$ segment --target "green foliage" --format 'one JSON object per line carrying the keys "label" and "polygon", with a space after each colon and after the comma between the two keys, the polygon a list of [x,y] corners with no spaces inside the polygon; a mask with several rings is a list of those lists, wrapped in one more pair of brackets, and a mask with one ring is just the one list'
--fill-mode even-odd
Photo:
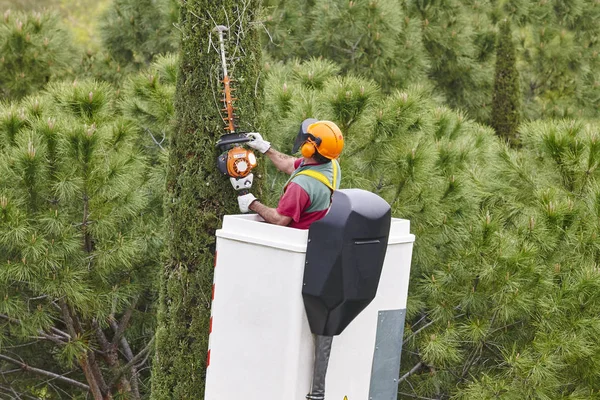
{"label": "green foliage", "polygon": [[[385,96],[370,81],[351,77],[339,78],[333,65],[314,60],[301,64],[272,64],[266,84],[266,109],[270,110],[264,134],[278,148],[288,148],[303,117],[329,118],[344,127],[347,146],[341,159],[344,176],[343,187],[360,187],[379,194],[391,204],[394,216],[411,219],[411,230],[416,236],[408,304],[408,315],[401,374],[413,371],[400,382],[400,397],[487,399],[502,394],[502,398],[593,398],[598,391],[598,350],[595,316],[599,312],[597,266],[600,255],[598,234],[600,148],[597,127],[573,121],[533,123],[522,126],[522,150],[510,150],[490,130],[432,101],[430,92],[417,86]],[[267,202],[276,203],[284,178],[270,166],[265,176],[272,193]],[[320,77],[318,85],[308,84],[295,70],[307,70]]]}
{"label": "green foliage", "polygon": [[504,151],[498,178],[495,185],[497,214],[502,223],[496,235],[508,240],[501,249],[506,265],[496,263],[487,275],[486,280],[501,285],[497,295],[498,303],[488,315],[492,322],[502,321],[503,329],[492,330],[482,342],[484,349],[480,356],[486,360],[487,368],[475,366],[474,381],[468,385],[462,397],[466,398],[477,390],[487,394],[476,398],[491,398],[498,385],[489,380],[500,382],[508,398],[595,398],[598,388],[598,374],[588,372],[596,366],[597,343],[591,338],[596,328],[593,321],[599,304],[592,294],[598,289],[597,266],[599,251],[597,240],[598,228],[598,181],[597,160],[599,156],[597,128],[573,121],[565,121],[557,123],[532,123],[521,128],[523,148],[521,152]]}
{"label": "green foliage", "polygon": [[20,99],[25,96],[43,88],[50,81],[65,74],[72,60],[74,49],[67,31],[62,26],[57,15],[46,13],[13,13],[8,9],[0,20],[0,92],[5,99]]}
{"label": "green foliage", "polygon": [[[322,55],[342,65],[344,70],[366,75],[385,73],[389,66],[393,62],[397,38],[400,30],[400,25],[396,23],[401,20],[400,9],[391,1],[345,1],[316,3],[311,13],[312,22],[306,45],[310,55]],[[383,83],[384,76],[378,76],[379,80]]]}
{"label": "green foliage", "polygon": [[[224,214],[239,212],[235,194],[228,180],[215,172],[216,149],[215,144],[223,131],[223,122],[220,113],[221,70],[220,55],[211,44],[216,44],[218,39],[212,31],[216,23],[225,24],[230,23],[226,46],[228,54],[229,72],[235,83],[240,130],[258,131],[258,119],[262,106],[262,85],[260,80],[261,52],[255,20],[258,9],[258,1],[241,2],[230,0],[218,2],[207,0],[193,0],[182,3],[180,24],[182,29],[181,52],[175,96],[175,128],[170,136],[167,182],[167,222],[169,237],[165,268],[161,276],[156,352],[152,374],[152,399],[187,399],[203,397],[208,345],[210,302],[214,256],[215,233]],[[176,75],[171,67],[161,68],[162,60],[144,83],[134,79],[133,88],[137,93],[136,104],[128,109],[142,118],[141,127],[158,130],[166,115],[159,96],[167,94],[166,83]],[[261,196],[261,186],[258,181],[252,189]]]}
{"label": "green foliage", "polygon": [[97,50],[99,46],[99,39],[97,33],[97,21],[99,13],[107,7],[111,0],[21,0],[17,1],[13,0],[0,0],[0,10],[4,11],[10,9],[14,11],[29,12],[37,11],[40,12],[48,12],[48,10],[58,13],[61,17],[64,24],[71,33],[74,39],[77,44],[83,44]]}
{"label": "green foliage", "polygon": [[544,1],[535,3],[520,0],[500,1],[473,1],[451,0],[435,1],[405,0],[400,2],[388,1],[345,1],[331,0],[315,2],[268,0],[265,5],[265,49],[275,60],[288,61],[294,58],[305,60],[315,57],[331,59],[341,66],[343,72],[355,73],[375,80],[386,92],[390,88],[405,88],[411,84],[432,85],[450,107],[463,110],[470,117],[482,122],[490,121],[494,79],[494,58],[497,26],[507,15],[515,27],[517,67],[520,73],[522,116],[527,119],[551,117],[598,117],[598,88],[600,84],[598,26],[595,22],[600,16],[600,5],[594,0],[563,2]]}
{"label": "green foliage", "polygon": [[173,0],[113,0],[113,4],[106,10],[101,19],[100,31],[104,45],[114,59],[123,65],[130,64],[137,66],[147,66],[156,55],[176,50],[178,31],[173,25],[177,20],[177,3]]}
{"label": "green foliage", "polygon": [[417,21],[405,18],[397,2],[390,0],[365,0],[351,1],[331,0],[323,2],[283,1],[271,1],[266,4],[267,22],[265,26],[268,37],[266,47],[270,54],[278,59],[321,57],[329,59],[340,65],[343,72],[350,72],[375,79],[382,87],[387,88],[402,86],[417,79],[424,79],[424,67],[426,62],[422,55],[422,49]]}
{"label": "green foliage", "polygon": [[495,129],[497,134],[505,140],[514,145],[518,144],[518,134],[517,130],[520,122],[520,99],[519,76],[516,66],[516,62],[515,51],[513,43],[511,26],[509,21],[505,21],[500,26],[500,32],[496,49],[496,61],[494,90],[492,104],[492,109],[491,126]]}
{"label": "green foliage", "polygon": [[263,46],[267,53],[277,60],[287,61],[296,58],[302,58],[307,57],[307,52],[302,43],[310,29],[310,21],[307,17],[315,1],[297,1],[263,0],[262,18],[264,26]]}
{"label": "green foliage", "polygon": [[[392,205],[394,216],[410,219],[417,241],[414,249],[402,373],[413,372],[400,382],[400,397],[457,398],[594,398],[598,392],[597,293],[599,191],[598,180],[599,150],[597,126],[572,121],[527,123],[520,128],[522,149],[507,149],[490,130],[439,103],[427,85],[410,85],[412,78],[398,85],[406,88],[386,94],[371,79],[339,74],[361,66],[332,63],[327,54],[310,53],[307,46],[316,9],[332,3],[271,2],[266,25],[273,40],[266,45],[271,56],[288,59],[288,63],[267,62],[266,95],[262,131],[277,149],[289,149],[302,119],[309,117],[332,119],[342,126],[348,143],[341,161],[345,187],[359,187],[378,193]],[[502,15],[510,15],[515,29],[526,116],[563,115],[543,106],[555,88],[572,108],[578,98],[594,99],[593,84],[589,89],[578,86],[582,77],[594,83],[592,63],[593,51],[580,57],[579,64],[562,64],[562,71],[548,69],[550,58],[533,51],[532,32],[552,20],[566,27],[565,39],[570,33],[594,49],[594,29],[586,16],[595,14],[591,2],[579,2],[566,11],[511,1],[491,4],[486,2],[407,3],[402,11],[421,32],[430,63],[427,72],[448,103],[484,120],[489,116],[496,35],[494,26]],[[180,349],[180,343],[187,343],[188,332],[203,332],[208,305],[196,300],[211,280],[204,270],[191,268],[187,262],[170,272],[162,290],[161,313],[184,316],[189,323],[183,330],[162,331],[164,348]],[[149,73],[134,78],[125,99],[128,116],[153,132],[168,132],[171,111],[166,100],[172,91],[171,73],[165,75],[157,65]],[[177,387],[176,376],[196,376],[203,370],[186,357],[191,353],[200,360],[207,343],[201,340],[180,350],[165,351],[170,357],[160,368],[184,371],[180,374],[159,372],[155,388]],[[274,206],[286,178],[269,166],[257,181],[262,183],[261,199]],[[173,229],[177,236],[199,237],[210,247],[213,243],[197,229],[200,219],[217,222],[216,213],[201,202],[202,213],[191,213],[184,231]],[[191,200],[198,207],[198,194],[207,191],[191,182],[189,196],[177,185],[172,198]],[[210,265],[210,253],[187,258],[183,240],[171,251],[182,259],[195,259],[194,265]],[[331,17],[351,21],[349,2],[332,11]],[[156,398],[186,395],[181,385],[177,392],[157,391]],[[176,159],[184,160],[194,146],[185,141]],[[210,111],[190,111],[183,107],[185,115],[212,115]],[[183,220],[183,209],[176,208],[172,218]],[[535,80],[549,84],[545,89],[531,84]],[[279,17],[289,22],[286,29],[277,23]],[[571,57],[570,50],[551,57]],[[212,154],[204,168],[212,171]],[[205,171],[196,164],[186,170]],[[183,326],[172,319],[169,327]],[[193,87],[217,87],[204,83]],[[194,93],[186,99],[202,98]],[[583,114],[594,108],[591,102]],[[172,298],[180,299],[168,308]],[[177,360],[184,360],[187,370]]]}
{"label": "green foliage", "polygon": [[594,1],[583,0],[560,3],[544,2],[531,5],[529,14],[530,24],[522,26],[517,51],[520,55],[519,69],[522,77],[522,87],[528,89],[524,94],[527,116],[534,118],[549,117],[598,116],[598,98],[590,94],[597,80],[598,68],[598,36],[600,32],[598,26],[591,22],[600,15],[600,5]]}
{"label": "green foliage", "polygon": [[492,26],[488,16],[489,2],[468,2],[447,0],[442,2],[416,1],[406,1],[408,15],[421,21],[421,30],[423,45],[431,62],[426,72],[438,91],[443,94],[448,106],[466,111],[468,115],[480,121],[487,121],[490,110],[492,79],[493,73],[490,57],[493,52],[494,35],[491,30]]}
{"label": "green foliage", "polygon": [[97,51],[87,50],[81,55],[81,59],[78,65],[74,67],[73,75],[78,79],[93,79],[99,81],[107,82],[119,88],[129,75],[137,71],[134,66],[127,64],[122,65],[118,62],[109,54],[103,51]]}
{"label": "green foliage", "polygon": [[[141,350],[149,340],[153,326],[152,314],[136,310],[137,305],[151,306],[155,283],[154,278],[162,242],[160,225],[162,214],[152,177],[156,173],[138,148],[138,136],[133,126],[120,116],[115,106],[113,89],[102,83],[85,81],[74,84],[53,84],[43,96],[27,98],[18,104],[3,107],[0,114],[0,354],[7,351],[29,365],[59,374],[75,369],[70,378],[87,384],[95,398],[122,390],[130,396],[139,398],[139,377],[131,369],[111,387],[106,385],[122,365],[132,358],[131,350]],[[9,383],[18,391],[33,394],[30,383],[45,378],[24,370]],[[124,356],[119,355],[120,338],[113,339],[111,326],[124,334]],[[59,378],[56,383],[66,389],[71,384]],[[100,349],[104,357],[95,354]]]}
{"label": "green foliage", "polygon": [[[373,81],[352,76],[339,77],[339,67],[329,61],[315,59],[305,62],[267,64],[263,134],[277,149],[287,151],[294,139],[300,122],[307,117],[331,119],[343,127],[347,145],[340,161],[344,172],[343,187],[357,187],[376,192],[390,203],[395,217],[411,219],[411,230],[417,237],[413,258],[402,372],[414,371],[400,383],[400,398],[412,396],[490,399],[501,394],[506,398],[593,398],[598,390],[598,351],[596,318],[600,280],[596,279],[600,248],[598,242],[600,205],[600,141],[597,126],[575,121],[528,122],[521,127],[521,147],[515,151],[506,147],[490,129],[477,124],[432,100],[430,91],[416,86],[386,96]],[[257,179],[264,185],[261,200],[275,206],[286,178],[266,161],[266,171]],[[140,86],[148,85],[147,75],[139,75]],[[169,89],[153,90],[147,93],[169,93]],[[156,121],[141,114],[141,120]]]}
{"label": "green foliage", "polygon": [[[238,2],[190,1],[182,9],[181,65],[174,56],[156,56],[175,49],[173,3],[116,1],[104,16],[103,32],[109,52],[92,50],[78,59],[55,16],[8,14],[0,24],[0,89],[7,98],[20,98],[62,77],[76,75],[76,86],[52,84],[48,93],[1,105],[0,118],[0,355],[13,351],[29,365],[61,374],[75,368],[72,378],[93,386],[95,372],[109,380],[130,357],[102,344],[102,334],[112,340],[111,323],[134,311],[125,336],[136,353],[146,346],[154,328],[151,305],[161,245],[161,219],[168,220],[170,239],[160,290],[157,354],[153,368],[153,398],[196,398],[202,396],[207,339],[214,233],[224,212],[238,212],[230,185],[214,172],[214,143],[222,129],[217,103],[220,71],[212,20],[234,22],[228,46],[232,74],[237,81],[242,130],[258,130],[280,150],[288,150],[304,117],[330,119],[342,126],[347,145],[341,160],[345,187],[358,187],[378,193],[392,205],[394,216],[410,219],[412,232],[416,234],[401,373],[400,398],[515,399],[598,398],[600,364],[598,342],[600,191],[600,144],[597,124],[563,117],[597,117],[600,103],[599,34],[600,3],[594,0],[547,1],[493,0],[264,1],[264,26],[256,24],[257,2],[243,12]],[[493,109],[514,111],[519,103],[525,121],[519,129],[519,149],[508,148],[489,129],[470,120],[489,121]],[[511,74],[505,103],[494,85],[493,67],[512,60],[502,54],[510,32],[500,20],[509,16],[520,85]],[[266,204],[275,205],[286,177],[263,161],[254,191]],[[131,370],[110,390],[98,382],[92,396],[136,397],[149,375]],[[40,378],[26,371],[9,377],[14,389],[43,398],[56,398],[51,383],[34,390]],[[264,47],[270,59],[261,75],[257,25],[264,31]],[[65,382],[53,383],[73,395],[82,394]],[[115,84],[120,90],[86,80],[87,76]],[[140,67],[149,68],[127,80],[127,74]],[[263,109],[261,96],[263,82],[267,92]],[[3,358],[0,369],[14,368]],[[168,219],[161,214],[166,199]]]}
{"label": "green foliage", "polygon": [[[125,84],[121,106],[126,117],[134,121],[141,130],[143,135],[152,138],[154,142],[158,142],[162,147],[168,147],[167,137],[170,137],[173,126],[174,108],[173,101],[177,76],[177,59],[174,55],[159,56],[149,70],[143,73],[134,76]],[[154,145],[149,147],[155,150],[159,147]]]}

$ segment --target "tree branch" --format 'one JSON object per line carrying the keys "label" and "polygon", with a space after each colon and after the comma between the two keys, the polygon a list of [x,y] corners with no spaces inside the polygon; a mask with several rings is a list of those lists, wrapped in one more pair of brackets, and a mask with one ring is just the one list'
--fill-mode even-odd
{"label": "tree branch", "polygon": [[54,327],[52,327],[51,330],[55,333],[62,336],[66,339],[70,340],[71,338],[71,336],[65,332]]}
{"label": "tree branch", "polygon": [[4,355],[0,354],[0,360],[3,360],[19,366],[22,370],[44,376],[50,377],[56,380],[79,388],[84,390],[89,391],[90,387],[85,384],[70,378],[65,377],[61,375],[48,371],[33,367],[29,366],[29,365],[17,360]]}
{"label": "tree branch", "polygon": [[24,393],[17,393],[13,387],[0,384],[0,391],[10,392],[11,393],[16,396],[17,396],[18,399],[24,398],[30,400],[43,400],[38,397],[35,397],[31,395]]}
{"label": "tree branch", "polygon": [[[108,398],[112,398],[105,380],[101,370],[96,359],[95,351],[86,351],[86,360],[89,367],[94,377],[103,396],[107,396]],[[79,332],[85,332],[84,326],[80,320],[78,315],[75,310],[71,309],[67,304],[67,309],[69,312],[73,321],[75,330]]]}
{"label": "tree branch", "polygon": [[[131,377],[130,381],[131,385],[132,393],[134,397],[134,400],[138,400],[142,398],[141,397],[139,391],[138,371],[136,365],[130,367],[131,369]],[[125,336],[123,335],[120,341],[125,357],[129,363],[134,357],[133,353]],[[109,322],[112,328],[115,332],[118,330],[118,326],[115,320],[111,319]]]}
{"label": "tree branch", "polygon": [[[437,320],[438,319],[434,319],[429,322],[411,334],[404,342],[405,343],[407,342],[423,330],[435,323]],[[453,316],[454,320],[455,319],[459,318],[465,315],[464,313],[462,314],[461,314]],[[455,306],[455,310],[459,309],[458,305],[456,308]]]}
{"label": "tree branch", "polygon": [[138,300],[138,297],[135,297],[130,305],[122,317],[119,323],[116,328],[114,336],[112,342],[113,347],[117,347],[127,327]]}
{"label": "tree branch", "polygon": [[3,314],[0,314],[0,318],[2,318],[12,323],[21,324],[21,321],[17,319],[13,318]]}
{"label": "tree branch", "polygon": [[163,131],[163,137],[161,141],[159,142],[154,136],[152,132],[148,128],[144,128],[146,131],[151,137],[154,143],[163,151],[165,150],[162,144],[165,141],[166,137],[165,133]]}
{"label": "tree branch", "polygon": [[75,329],[74,322],[72,318],[70,313],[69,308],[65,301],[64,300],[60,302],[61,309],[65,323],[66,326],[69,334],[72,338],[76,338],[77,337],[77,333]]}
{"label": "tree branch", "polygon": [[[65,345],[64,339],[70,339],[69,335],[55,328],[51,328],[52,331],[60,334],[62,337],[50,335],[45,332],[41,330],[38,333],[39,337],[32,337],[38,339],[42,339],[49,340],[59,345]],[[11,323],[16,324],[21,326],[22,322],[19,319],[13,318],[3,314],[0,314],[0,318],[4,319]]]}
{"label": "tree branch", "polygon": [[109,356],[108,352],[109,353],[111,349],[111,344],[106,337],[106,336],[100,326],[96,320],[92,320],[92,325],[95,331],[96,335],[96,337],[100,345],[105,356]]}
{"label": "tree branch", "polygon": [[141,360],[144,356],[151,348],[154,342],[155,337],[153,337],[142,350],[136,355],[126,364],[117,371],[113,377],[111,382],[108,386],[112,387],[116,384],[118,380],[126,371],[135,366],[137,362]]}
{"label": "tree branch", "polygon": [[10,374],[15,372],[19,372],[23,371],[19,368],[15,369],[6,371],[0,371],[0,375],[5,375]]}
{"label": "tree branch", "polygon": [[411,334],[404,342],[407,342],[414,337],[420,332],[436,322],[436,320],[434,319],[423,326]]}
{"label": "tree branch", "polygon": [[423,362],[421,361],[419,361],[412,369],[405,374],[399,379],[398,383],[400,383],[407,379],[408,378],[423,366]]}
{"label": "tree branch", "polygon": [[[120,367],[119,359],[117,350],[117,346],[113,346],[108,340],[102,329],[95,319],[92,321],[92,325],[95,329],[97,338],[102,349],[102,355],[105,361],[112,370],[118,370]],[[120,380],[120,385],[118,385],[119,392],[131,392],[131,385],[127,378],[123,376]]]}
{"label": "tree branch", "polygon": [[38,332],[38,336],[30,337],[36,339],[48,340],[58,345],[64,346],[66,344],[62,339],[61,337],[45,334],[44,332]]}
{"label": "tree branch", "polygon": [[146,355],[142,361],[136,364],[136,368],[143,367],[141,366],[145,365],[149,357],[150,357],[151,353],[149,350],[146,354]]}
{"label": "tree branch", "polygon": [[[103,400],[104,397],[100,387],[100,383],[94,373],[90,364],[90,361],[87,355],[84,357],[80,357],[79,362],[87,381],[90,385],[89,390],[90,390],[95,400]],[[69,333],[73,338],[77,338],[77,332],[75,328],[75,324],[71,315],[68,304],[64,300],[60,300],[60,304],[65,324]]]}

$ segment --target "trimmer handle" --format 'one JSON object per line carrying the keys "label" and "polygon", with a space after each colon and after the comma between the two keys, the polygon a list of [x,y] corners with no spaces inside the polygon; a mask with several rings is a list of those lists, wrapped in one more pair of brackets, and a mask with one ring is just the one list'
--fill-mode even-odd
{"label": "trimmer handle", "polygon": [[222,135],[216,144],[216,147],[220,148],[221,151],[228,150],[232,145],[249,142],[253,140],[244,133],[234,133]]}

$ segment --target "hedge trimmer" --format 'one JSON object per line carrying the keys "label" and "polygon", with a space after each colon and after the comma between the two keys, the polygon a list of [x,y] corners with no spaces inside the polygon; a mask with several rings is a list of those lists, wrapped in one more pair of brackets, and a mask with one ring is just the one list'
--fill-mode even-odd
{"label": "hedge trimmer", "polygon": [[222,101],[224,106],[221,110],[227,116],[223,116],[223,121],[226,123],[224,128],[227,133],[223,134],[217,142],[216,146],[222,152],[217,158],[217,166],[220,172],[229,177],[232,185],[241,195],[248,193],[253,183],[253,175],[250,171],[257,166],[257,161],[253,152],[241,145],[252,140],[245,133],[237,131],[235,108],[233,104],[236,98],[232,97],[232,91],[231,84],[233,80],[229,77],[226,58],[224,39],[224,34],[229,29],[221,24],[213,29],[219,34],[220,51],[223,74],[223,81]]}

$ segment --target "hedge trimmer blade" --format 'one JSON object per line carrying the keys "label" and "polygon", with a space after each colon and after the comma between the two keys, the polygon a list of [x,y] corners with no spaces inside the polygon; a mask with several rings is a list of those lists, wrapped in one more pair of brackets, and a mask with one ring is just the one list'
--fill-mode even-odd
{"label": "hedge trimmer blade", "polygon": [[222,117],[226,125],[224,129],[230,133],[236,133],[236,126],[235,122],[236,118],[235,112],[236,108],[233,105],[234,101],[238,99],[232,97],[231,92],[236,90],[230,86],[233,80],[229,77],[226,59],[226,54],[224,40],[224,34],[229,30],[226,26],[220,25],[213,29],[218,32],[223,73],[223,79],[222,81],[224,88],[222,92],[223,96],[222,100],[224,107],[220,110],[226,113],[227,117]]}
{"label": "hedge trimmer blade", "polygon": [[219,35],[220,52],[223,75],[222,83],[223,83],[222,99],[223,105],[221,112],[227,115],[221,117],[225,123],[224,129],[227,133],[221,136],[217,142],[217,146],[222,152],[217,158],[217,168],[223,174],[229,177],[232,185],[238,193],[243,194],[248,192],[252,185],[253,179],[252,169],[256,166],[256,157],[252,151],[244,148],[241,144],[251,140],[245,134],[237,131],[235,108],[233,104],[236,99],[232,96],[231,92],[236,89],[231,87],[232,79],[230,79],[228,72],[224,38],[225,33],[229,30],[226,26],[218,25],[214,29]]}

